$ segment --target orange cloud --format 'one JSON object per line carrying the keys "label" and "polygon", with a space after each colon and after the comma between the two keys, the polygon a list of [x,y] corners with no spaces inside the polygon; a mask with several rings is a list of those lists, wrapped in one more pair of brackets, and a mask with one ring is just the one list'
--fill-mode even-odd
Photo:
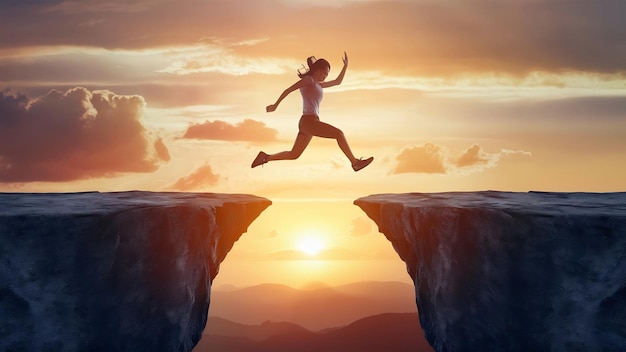
{"label": "orange cloud", "polygon": [[168,161],[170,160],[170,156],[169,151],[164,143],[161,138],[159,138],[155,141],[154,146],[154,148],[157,155],[160,159],[164,161]]}
{"label": "orange cloud", "polygon": [[240,42],[230,43],[224,40],[214,38],[202,43],[187,47],[173,48],[168,56],[173,58],[171,62],[165,67],[156,72],[170,73],[180,75],[185,75],[197,73],[216,72],[237,76],[255,73],[268,74],[280,74],[292,71],[298,65],[297,61],[272,57],[258,57],[242,55],[236,55],[235,48],[242,46],[252,46],[267,40],[249,40]]}
{"label": "orange cloud", "polygon": [[218,120],[212,122],[208,121],[202,124],[193,124],[189,126],[183,137],[191,139],[208,139],[215,140],[238,141],[263,142],[269,142],[277,140],[278,130],[266,127],[265,123],[246,118],[244,121],[234,125]]}
{"label": "orange cloud", "polygon": [[78,87],[64,92],[54,90],[35,99],[29,99],[26,95],[7,91],[0,93],[0,182],[62,181],[111,176],[125,172],[152,172],[169,159],[168,149],[160,138],[153,142],[141,122],[145,102],[142,96],[121,96],[108,91],[92,91]]}
{"label": "orange cloud", "polygon": [[429,143],[419,146],[413,146],[405,148],[401,152],[396,158],[397,162],[397,166],[392,172],[393,174],[408,173],[431,173],[435,174],[439,173],[443,174],[447,172],[447,168],[445,164],[445,151],[439,146]]}
{"label": "orange cloud", "polygon": [[532,153],[522,150],[501,149],[498,153],[487,153],[477,144],[475,144],[463,151],[461,155],[453,159],[452,163],[456,169],[456,173],[465,173],[480,172],[487,168],[495,167],[502,158],[503,157],[511,155],[520,155],[530,157]]}
{"label": "orange cloud", "polygon": [[452,173],[463,174],[482,171],[487,168],[495,167],[502,157],[508,155],[517,154],[527,156],[531,156],[530,151],[502,149],[496,153],[486,153],[477,143],[465,149],[459,156],[454,156],[444,147],[428,143],[418,146],[411,146],[404,148],[396,158],[397,164],[391,174],[411,173],[451,174]]}
{"label": "orange cloud", "polygon": [[483,152],[481,148],[478,144],[474,144],[463,152],[461,156],[456,159],[455,164],[458,167],[466,167],[478,165],[484,165],[489,163],[494,159],[494,155],[490,155]]}
{"label": "orange cloud", "polygon": [[[626,39],[622,23],[626,2],[611,0],[574,0],[514,1],[510,0],[374,1],[299,2],[297,6],[281,0],[268,1],[218,0],[194,1],[158,1],[133,0],[113,5],[97,2],[87,4],[80,1],[15,1],[0,5],[0,21],[4,26],[0,49],[44,45],[63,45],[117,49],[137,49],[190,46],[209,35],[229,39],[231,43],[249,43],[228,49],[230,54],[252,72],[263,72],[254,67],[254,58],[320,56],[324,53],[302,53],[312,47],[323,46],[327,52],[340,54],[345,48],[358,60],[359,69],[393,71],[414,75],[451,75],[468,73],[505,72],[520,75],[534,71],[562,72],[568,71],[616,73],[625,72],[626,53],[621,45]],[[222,63],[212,61],[220,57],[200,56],[202,67],[224,67]],[[193,71],[198,67],[184,60],[170,68],[177,69],[180,64]],[[316,26],[302,26],[303,21],[316,18]],[[260,38],[272,38],[262,42],[249,42]],[[289,28],[297,29],[286,34]]]}
{"label": "orange cloud", "polygon": [[177,180],[175,184],[171,186],[171,189],[182,191],[187,191],[198,190],[206,187],[207,186],[212,186],[217,184],[219,180],[219,175],[215,174],[212,169],[210,165],[206,164],[191,172],[192,173]]}

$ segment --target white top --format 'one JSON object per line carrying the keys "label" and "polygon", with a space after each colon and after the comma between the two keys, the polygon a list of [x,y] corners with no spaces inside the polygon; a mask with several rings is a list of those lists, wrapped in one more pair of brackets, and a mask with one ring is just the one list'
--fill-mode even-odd
{"label": "white top", "polygon": [[319,83],[314,80],[312,76],[306,76],[303,80],[305,84],[300,88],[300,92],[302,96],[303,100],[303,115],[314,115],[319,116],[319,106],[321,101],[323,97],[323,89]]}

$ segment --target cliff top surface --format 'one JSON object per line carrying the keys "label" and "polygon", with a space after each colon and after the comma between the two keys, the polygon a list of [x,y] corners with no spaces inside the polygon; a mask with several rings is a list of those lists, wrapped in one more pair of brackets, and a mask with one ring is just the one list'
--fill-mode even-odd
{"label": "cliff top surface", "polygon": [[205,207],[220,207],[226,203],[233,204],[240,204],[258,202],[268,205],[272,203],[268,199],[252,195],[240,194],[200,193],[167,192],[130,191],[126,192],[107,192],[103,193],[97,192],[69,193],[0,193],[0,216],[63,214],[86,214],[103,213],[137,208],[171,206],[187,204]]}
{"label": "cliff top surface", "polygon": [[478,192],[454,192],[430,193],[375,194],[357,199],[354,203],[359,206],[378,204],[399,204],[407,207],[426,208],[444,207],[449,208],[483,208],[505,210],[527,213],[554,215],[566,214],[571,215],[597,215],[626,216],[626,192],[604,193],[590,193],[574,192],[570,193],[558,192],[517,192],[482,191]]}

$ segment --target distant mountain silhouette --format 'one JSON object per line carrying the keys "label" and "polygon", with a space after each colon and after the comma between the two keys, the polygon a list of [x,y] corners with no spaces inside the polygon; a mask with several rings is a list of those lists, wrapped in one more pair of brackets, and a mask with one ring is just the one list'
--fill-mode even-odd
{"label": "distant mountain silhouette", "polygon": [[[312,332],[294,324],[266,322],[260,325],[252,326],[230,322],[220,318],[211,318],[209,323],[213,330],[206,330],[207,333],[196,347],[193,352],[207,352],[211,351],[230,352],[285,352],[289,351],[310,352],[318,351],[331,352],[385,352],[389,351],[400,352],[432,352],[432,348],[420,334],[421,329],[418,320],[417,313],[388,313],[368,317],[358,320],[346,326],[330,330],[326,332]],[[217,335],[218,331],[229,334],[229,336]]]}
{"label": "distant mountain silhouette", "polygon": [[417,312],[413,286],[405,283],[395,282],[360,282],[334,287],[325,287],[321,285],[316,285],[310,289],[295,289],[287,286],[274,284],[265,284],[246,288],[224,291],[216,290],[212,292],[209,316],[220,317],[243,324],[257,325],[264,321],[285,321],[297,324],[309,330],[315,331],[346,325],[365,317],[385,313],[394,313]]}
{"label": "distant mountain silhouette", "polygon": [[268,321],[264,322],[260,325],[248,325],[237,323],[218,317],[209,317],[205,329],[210,335],[228,337],[242,337],[256,341],[261,341],[279,335],[289,334],[308,333],[309,331],[299,325],[287,322],[272,322]]}
{"label": "distant mountain silhouette", "polygon": [[324,340],[326,340],[324,351],[392,351],[396,352],[407,351],[432,351],[432,348],[423,336],[417,313],[387,313],[368,317],[359,320],[345,327],[327,333]]}

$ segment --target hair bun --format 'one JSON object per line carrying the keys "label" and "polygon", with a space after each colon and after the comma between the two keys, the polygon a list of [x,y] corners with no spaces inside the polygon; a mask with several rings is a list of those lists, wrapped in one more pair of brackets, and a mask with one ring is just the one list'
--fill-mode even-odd
{"label": "hair bun", "polygon": [[309,75],[313,68],[314,64],[315,64],[319,61],[321,63],[326,62],[327,65],[330,65],[323,59],[318,60],[313,56],[309,56],[306,61],[308,67],[305,67],[303,63],[301,68],[297,70],[298,77],[302,78],[308,75]]}

